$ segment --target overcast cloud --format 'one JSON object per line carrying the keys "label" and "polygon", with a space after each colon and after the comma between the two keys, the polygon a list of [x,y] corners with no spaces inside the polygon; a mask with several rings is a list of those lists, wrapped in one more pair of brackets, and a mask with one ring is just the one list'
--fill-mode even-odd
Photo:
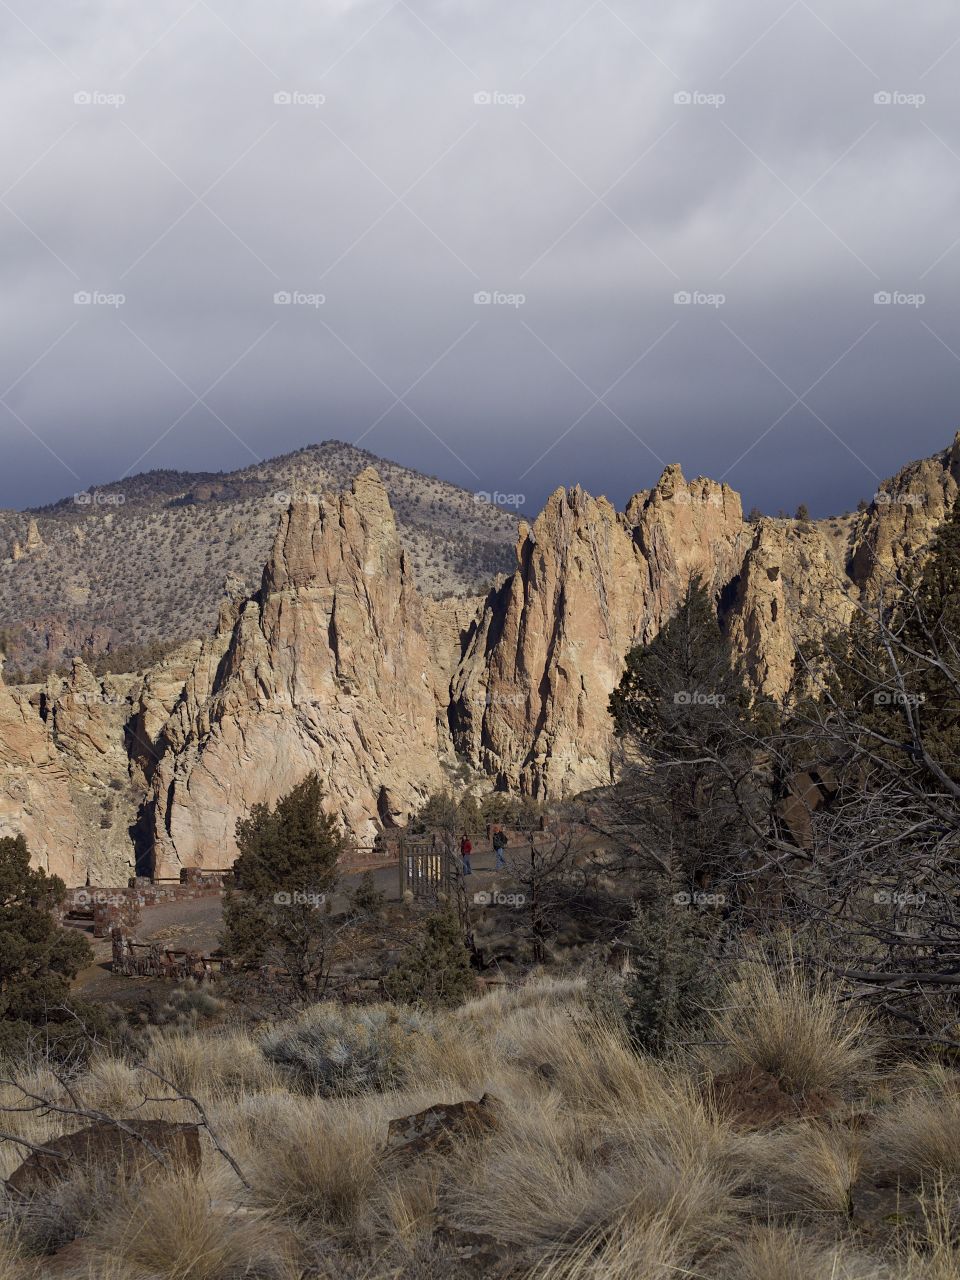
{"label": "overcast cloud", "polygon": [[849,508],[904,462],[945,446],[958,424],[960,219],[960,11],[945,0],[914,9],[877,0],[632,3],[627,0],[363,0],[265,5],[244,0],[10,1],[0,6],[0,224],[4,286],[0,308],[0,506],[32,505],[149,467],[229,469],[320,439],[337,437],[473,489],[524,494],[535,509],[554,486],[578,482],[619,502],[654,481],[667,461],[728,481],[768,511],[806,501],[816,515]]}

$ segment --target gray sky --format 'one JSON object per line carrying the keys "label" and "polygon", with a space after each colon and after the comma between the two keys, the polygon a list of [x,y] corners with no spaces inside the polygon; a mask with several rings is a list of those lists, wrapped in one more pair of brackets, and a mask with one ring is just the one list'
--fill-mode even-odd
{"label": "gray sky", "polygon": [[727,480],[765,510],[807,503],[815,515],[848,508],[904,462],[944,447],[959,424],[960,10],[943,0],[913,10],[883,0],[632,3],[627,0],[290,0],[269,6],[247,0],[5,1],[0,7],[0,241],[5,286],[0,304],[0,506],[25,506],[151,467],[229,469],[324,438],[341,438],[474,489],[524,494],[533,508],[557,485],[579,482],[618,501],[653,483],[665,462]]}

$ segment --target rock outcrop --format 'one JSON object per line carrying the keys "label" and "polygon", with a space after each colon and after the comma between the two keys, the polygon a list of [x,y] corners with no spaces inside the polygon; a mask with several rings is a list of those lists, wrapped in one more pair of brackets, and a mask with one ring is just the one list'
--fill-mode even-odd
{"label": "rock outcrop", "polygon": [[577,488],[555,492],[533,524],[519,523],[515,571],[482,598],[426,599],[417,589],[380,476],[369,468],[341,496],[298,496],[283,510],[258,591],[229,580],[213,635],[183,646],[141,676],[96,678],[82,662],[42,686],[0,687],[0,834],[24,832],[36,861],[73,883],[121,883],[135,867],[169,877],[185,866],[224,868],[235,860],[235,823],[258,802],[272,803],[314,770],[323,778],[330,810],[353,835],[370,838],[378,826],[400,823],[465,764],[494,785],[551,800],[610,780],[612,748],[608,703],[631,645],[650,642],[675,611],[691,579],[701,578],[715,599],[722,624],[759,690],[781,699],[791,686],[797,644],[847,621],[857,599],[881,589],[886,577],[920,555],[959,491],[960,436],[949,450],[903,469],[860,515],[817,522],[765,518],[746,524],[736,492],[704,478],[687,482],[677,466],[668,467],[654,488],[635,494],[623,512]]}
{"label": "rock outcrop", "polygon": [[23,690],[7,688],[2,679],[2,663],[0,659],[0,836],[25,835],[34,863],[71,884],[84,883],[86,872],[81,824],[74,807],[66,765],[50,734]]}
{"label": "rock outcrop", "polygon": [[164,750],[154,776],[152,796],[154,856],[158,872],[172,875],[180,865],[229,866],[236,855],[235,825],[255,802],[273,802],[314,769],[326,781],[331,808],[351,831],[372,836],[377,822],[402,821],[442,779],[440,760],[445,751],[437,725],[445,706],[442,680],[428,632],[423,604],[409,571],[385,489],[372,468],[356,478],[349,493],[329,499],[296,498],[282,517],[258,594],[241,604],[228,636],[225,625],[200,654],[178,707],[161,736]]}
{"label": "rock outcrop", "polygon": [[687,484],[679,467],[669,467],[653,490],[637,494],[621,516],[605,498],[595,499],[578,489],[555,492],[532,527],[521,524],[515,575],[490,598],[452,686],[451,717],[455,748],[481,771],[494,776],[500,786],[551,799],[610,780],[612,736],[607,704],[631,645],[651,639],[674,610],[690,579],[698,576],[717,591],[736,571],[750,537],[736,493],[702,478]]}

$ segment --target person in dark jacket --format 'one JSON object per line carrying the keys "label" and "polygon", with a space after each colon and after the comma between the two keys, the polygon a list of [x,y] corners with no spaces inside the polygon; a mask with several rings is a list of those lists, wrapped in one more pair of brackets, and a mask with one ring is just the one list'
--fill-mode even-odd
{"label": "person in dark jacket", "polygon": [[506,836],[501,827],[497,827],[493,834],[492,841],[496,857],[495,865],[497,871],[505,868],[505,859],[504,852],[507,842]]}

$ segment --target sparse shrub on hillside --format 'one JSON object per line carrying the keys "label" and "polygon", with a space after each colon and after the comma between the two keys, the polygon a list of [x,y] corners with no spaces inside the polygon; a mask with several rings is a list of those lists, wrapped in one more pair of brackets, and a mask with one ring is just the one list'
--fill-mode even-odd
{"label": "sparse shrub on hillside", "polygon": [[471,968],[469,954],[460,924],[451,910],[441,909],[428,916],[421,932],[405,949],[397,965],[384,979],[384,988],[390,998],[401,1003],[431,1008],[452,1007],[462,1003],[475,987],[475,977]]}
{"label": "sparse shrub on hillside", "polygon": [[429,1025],[414,1011],[387,1006],[351,1008],[323,1003],[312,1008],[297,1022],[282,1026],[268,1034],[261,1043],[262,1052],[269,1061],[289,1072],[291,1080],[305,1092],[329,1096],[352,1095],[386,1088],[399,1082],[410,1037],[429,1033]]}

